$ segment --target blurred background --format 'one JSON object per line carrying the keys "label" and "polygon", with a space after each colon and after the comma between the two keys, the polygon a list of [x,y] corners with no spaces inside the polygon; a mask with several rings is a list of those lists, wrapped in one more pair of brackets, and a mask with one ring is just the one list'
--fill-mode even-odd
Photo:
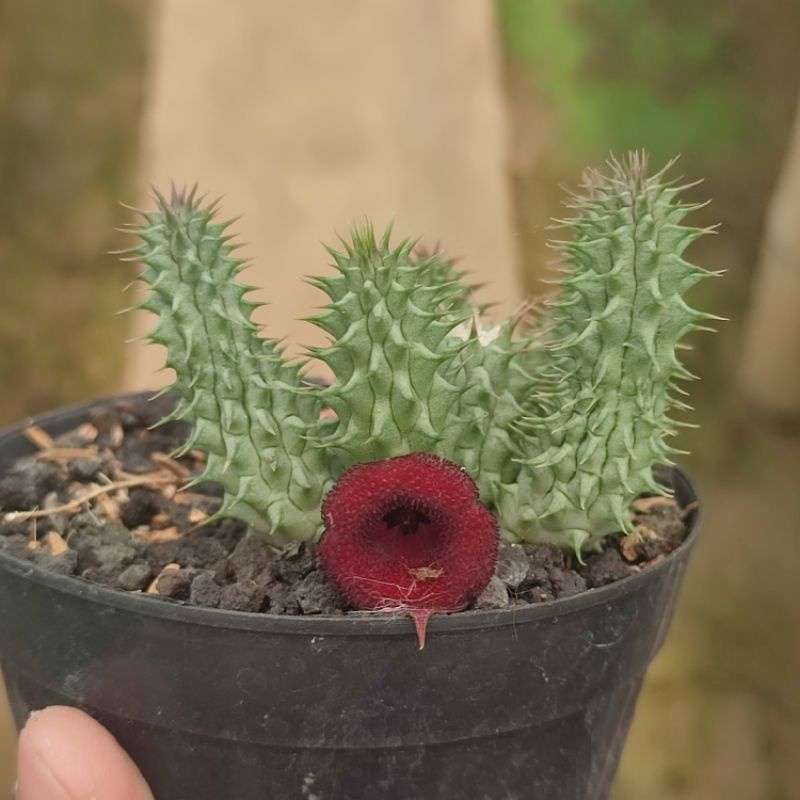
{"label": "blurred background", "polygon": [[[118,201],[147,204],[147,186],[199,181],[202,189],[223,199],[257,264],[249,278],[273,305],[261,311],[269,333],[313,344],[311,329],[297,322],[319,298],[300,279],[327,266],[319,243],[367,213],[380,225],[395,217],[399,234],[412,233],[440,242],[480,279],[492,278],[485,297],[512,307],[550,275],[547,222],[561,213],[562,185],[575,186],[584,165],[601,165],[609,153],[644,147],[657,167],[680,153],[675,175],[705,179],[688,198],[714,201],[697,214],[697,224],[721,223],[719,235],[700,240],[690,253],[696,263],[728,271],[723,279],[698,287],[693,303],[730,319],[716,336],[697,337],[687,365],[704,379],[692,388],[700,430],[683,434],[687,464],[706,500],[706,523],[669,640],[650,671],[619,775],[616,800],[789,800],[800,797],[796,760],[800,747],[800,606],[797,599],[800,535],[800,6],[797,0],[421,0],[349,0],[345,2],[270,0],[0,0],[0,424],[123,389],[161,384],[159,354],[122,342],[146,326],[143,319],[115,315],[134,270],[105,253],[126,244],[114,228],[132,220]],[[0,800],[10,798],[14,738],[5,706],[0,702]]]}

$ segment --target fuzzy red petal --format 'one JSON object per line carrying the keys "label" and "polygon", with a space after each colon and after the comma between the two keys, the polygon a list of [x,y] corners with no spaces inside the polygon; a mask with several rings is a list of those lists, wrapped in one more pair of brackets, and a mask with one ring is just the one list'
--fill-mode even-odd
{"label": "fuzzy red petal", "polygon": [[476,484],[460,466],[425,452],[358,465],[345,472],[326,498],[322,508],[325,532],[319,546],[323,566],[349,602],[358,609],[426,609],[432,611],[452,611],[464,608],[489,582],[495,567],[499,537],[497,520],[480,502]]}

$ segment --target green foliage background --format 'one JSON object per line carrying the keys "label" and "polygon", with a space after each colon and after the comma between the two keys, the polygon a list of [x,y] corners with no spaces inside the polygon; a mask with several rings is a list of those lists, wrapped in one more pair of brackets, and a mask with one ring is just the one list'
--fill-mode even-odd
{"label": "green foliage background", "polygon": [[681,14],[681,3],[655,3],[650,0],[579,0],[556,3],[521,0],[499,0],[498,12],[509,54],[532,70],[544,101],[556,106],[565,151],[578,157],[595,155],[600,143],[607,143],[615,150],[638,149],[646,141],[648,150],[658,162],[673,157],[677,151],[718,156],[742,141],[747,128],[746,106],[727,67],[725,56],[729,33],[721,26],[698,25],[697,17]]}

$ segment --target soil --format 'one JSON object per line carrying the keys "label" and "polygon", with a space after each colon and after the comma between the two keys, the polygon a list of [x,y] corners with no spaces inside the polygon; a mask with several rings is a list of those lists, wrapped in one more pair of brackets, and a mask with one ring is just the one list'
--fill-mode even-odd
{"label": "soil", "polygon": [[[323,572],[313,545],[296,542],[279,549],[248,533],[245,524],[233,519],[212,519],[221,504],[221,487],[207,482],[179,492],[186,479],[202,470],[205,456],[195,450],[175,459],[169,455],[187,438],[189,426],[174,422],[151,428],[170,411],[173,400],[167,396],[153,401],[125,401],[91,414],[88,423],[55,439],[36,427],[25,432],[39,450],[33,457],[19,461],[0,478],[0,549],[56,573],[75,576],[124,591],[221,609],[291,615],[342,614],[351,611]],[[646,496],[634,502],[631,516],[636,535],[609,537],[603,552],[586,558],[585,563],[549,545],[501,545],[494,577],[472,606],[480,610],[532,604],[570,596],[620,580],[659,562],[685,540],[691,508],[680,509],[672,498]]]}

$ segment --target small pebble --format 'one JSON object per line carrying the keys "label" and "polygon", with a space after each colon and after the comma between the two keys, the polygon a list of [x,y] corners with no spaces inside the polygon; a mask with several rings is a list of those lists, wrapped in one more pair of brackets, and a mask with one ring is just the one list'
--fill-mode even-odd
{"label": "small pebble", "polygon": [[551,590],[544,587],[533,587],[524,592],[522,596],[531,604],[535,604],[549,601],[555,599],[555,597]]}
{"label": "small pebble", "polygon": [[265,599],[265,590],[252,581],[241,581],[222,587],[219,608],[227,610],[256,612],[260,611]]}
{"label": "small pebble", "polygon": [[549,591],[550,587],[550,569],[545,566],[537,564],[531,564],[526,579],[519,585],[519,591],[523,592],[535,588],[543,588]]}
{"label": "small pebble", "polygon": [[215,582],[212,575],[207,572],[201,572],[192,582],[190,592],[190,603],[207,607],[218,607],[222,597],[222,587]]}
{"label": "small pebble", "polygon": [[279,555],[274,565],[275,573],[281,580],[291,583],[297,582],[317,566],[316,558],[309,548],[302,542],[295,541],[285,546]]}
{"label": "small pebble", "polygon": [[498,553],[495,575],[510,589],[517,589],[527,577],[530,566],[528,556],[522,546],[505,542],[501,542]]}
{"label": "small pebble", "polygon": [[120,508],[120,519],[127,528],[132,529],[149,523],[154,515],[163,510],[165,505],[165,499],[161,493],[152,490],[139,487],[135,487],[129,491],[128,500]]}
{"label": "small pebble", "polygon": [[579,594],[587,589],[587,583],[583,576],[571,570],[553,570],[551,573],[551,582],[555,596],[558,598],[563,598]]}
{"label": "small pebble", "polygon": [[223,544],[213,538],[206,536],[188,534],[179,540],[175,556],[175,561],[183,566],[190,567],[210,567],[225,558],[228,554]]}
{"label": "small pebble", "polygon": [[252,535],[244,538],[238,543],[229,558],[229,565],[234,575],[238,581],[253,580],[259,575],[269,570],[275,558],[274,554],[267,548],[262,540]]}
{"label": "small pebble", "polygon": [[493,576],[487,585],[475,601],[474,606],[477,609],[501,609],[509,606],[509,594],[505,584],[499,577]]}
{"label": "small pebble", "polygon": [[296,615],[301,613],[300,605],[297,597],[294,591],[287,585],[280,582],[274,581],[264,587],[268,604],[268,609],[270,613],[277,614],[285,614]]}
{"label": "small pebble", "polygon": [[48,552],[39,550],[30,550],[29,560],[52,573],[62,575],[72,575],[76,574],[78,566],[78,560],[77,553],[71,550],[67,550],[57,555],[54,555]]}
{"label": "small pebble", "polygon": [[168,540],[148,545],[144,554],[147,561],[157,568],[161,568],[170,563],[175,563],[178,545],[178,540]]}
{"label": "small pebble", "polygon": [[93,458],[82,458],[76,459],[70,464],[69,471],[69,476],[71,480],[87,483],[96,480],[100,473],[106,473],[108,470],[108,466],[105,460],[99,457]]}
{"label": "small pebble", "polygon": [[58,490],[62,480],[59,468],[54,464],[44,461],[20,462],[0,479],[0,509],[7,510],[29,510],[41,505],[47,493]]}
{"label": "small pebble", "polygon": [[528,556],[531,565],[549,568],[556,567],[563,568],[565,564],[564,555],[560,549],[552,545],[542,544],[525,544],[521,546]]}
{"label": "small pebble", "polygon": [[295,588],[295,594],[303,614],[328,614],[341,613],[346,607],[345,602],[321,570],[313,570],[300,581]]}
{"label": "small pebble", "polygon": [[98,522],[97,518],[91,517],[87,520],[85,516],[76,516],[70,522],[67,538],[69,545],[76,549],[95,546],[101,544],[132,544],[133,540],[130,531],[123,526],[113,522]]}
{"label": "small pebble", "polygon": [[131,545],[121,544],[111,544],[107,545],[100,545],[91,550],[86,550],[79,552],[79,563],[82,570],[88,561],[88,566],[96,566],[108,572],[120,572],[134,561],[138,554],[136,548]]}
{"label": "small pebble", "polygon": [[191,585],[197,575],[197,571],[193,569],[179,569],[165,572],[159,577],[156,585],[156,589],[159,595],[178,600],[188,600],[190,595]]}
{"label": "small pebble", "polygon": [[122,589],[128,591],[142,590],[146,588],[153,576],[153,570],[149,564],[141,563],[134,563],[124,569],[117,578],[117,586]]}
{"label": "small pebble", "polygon": [[608,549],[599,554],[590,556],[586,561],[586,565],[581,571],[589,588],[594,588],[606,585],[633,574],[634,569],[624,561],[620,553],[615,549]]}
{"label": "small pebble", "polygon": [[79,569],[81,573],[89,569],[94,569],[106,577],[104,582],[108,581],[112,573],[116,573],[115,578],[121,571],[135,560],[139,552],[128,530],[114,523],[107,523],[93,529],[83,528],[69,532],[66,537],[68,545],[77,552]]}

